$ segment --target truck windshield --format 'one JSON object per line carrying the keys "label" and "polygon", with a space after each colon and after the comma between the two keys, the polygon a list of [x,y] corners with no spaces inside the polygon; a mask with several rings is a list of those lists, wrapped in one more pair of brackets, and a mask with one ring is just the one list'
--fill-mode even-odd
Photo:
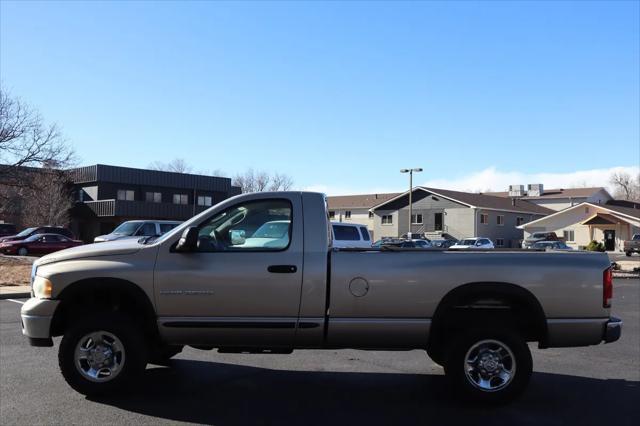
{"label": "truck windshield", "polygon": [[130,236],[134,234],[140,226],[142,222],[124,222],[115,229],[112,233],[113,234],[126,236]]}

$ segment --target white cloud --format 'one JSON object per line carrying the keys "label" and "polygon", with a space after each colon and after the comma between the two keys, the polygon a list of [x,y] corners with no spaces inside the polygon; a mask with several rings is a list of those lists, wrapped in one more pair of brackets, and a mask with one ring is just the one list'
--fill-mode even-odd
{"label": "white cloud", "polygon": [[634,175],[639,173],[640,167],[636,166],[622,166],[618,167],[557,173],[526,173],[511,171],[501,171],[493,167],[454,178],[433,179],[422,183],[422,185],[436,188],[466,191],[506,191],[511,184],[523,184],[542,183],[545,188],[597,187],[601,186],[612,190],[609,180],[612,173],[617,172],[624,172]]}
{"label": "white cloud", "polygon": [[[506,191],[511,184],[520,184],[525,185],[535,183],[542,183],[545,188],[598,187],[606,187],[611,193],[613,190],[609,182],[611,174],[615,172],[624,172],[634,175],[640,173],[640,166],[621,166],[617,167],[557,173],[524,173],[516,171],[502,171],[494,167],[489,167],[483,170],[475,171],[459,176],[438,178],[416,183],[420,185],[437,188],[472,192],[501,191]],[[347,195],[369,193],[384,193],[405,191],[405,188],[394,188],[374,186],[364,188],[348,187],[336,187],[319,184],[314,184],[307,187],[303,190],[321,192],[330,195]]]}

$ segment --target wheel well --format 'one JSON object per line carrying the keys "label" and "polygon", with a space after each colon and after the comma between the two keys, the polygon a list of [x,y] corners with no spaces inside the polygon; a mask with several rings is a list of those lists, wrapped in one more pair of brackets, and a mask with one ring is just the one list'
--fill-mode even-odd
{"label": "wheel well", "polygon": [[81,319],[84,314],[94,314],[101,311],[116,311],[126,313],[142,328],[145,335],[154,339],[158,338],[155,310],[148,296],[138,285],[126,280],[110,278],[94,278],[75,282],[64,289],[57,298],[61,301],[54,315],[51,327],[51,336],[57,336],[62,335],[72,321]]}
{"label": "wheel well", "polygon": [[448,336],[455,335],[456,332],[476,326],[501,327],[507,324],[517,330],[528,341],[534,341],[545,342],[547,333],[546,317],[539,302],[533,294],[525,288],[509,283],[494,283],[481,282],[465,284],[460,286],[447,293],[438,306],[433,316],[427,349],[434,353],[440,350],[444,345]]}

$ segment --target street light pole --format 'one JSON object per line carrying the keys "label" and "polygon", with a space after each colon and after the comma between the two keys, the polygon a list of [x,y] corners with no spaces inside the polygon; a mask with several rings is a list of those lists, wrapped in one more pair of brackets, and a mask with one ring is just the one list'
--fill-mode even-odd
{"label": "street light pole", "polygon": [[412,187],[413,189],[412,178],[413,172],[421,172],[424,170],[421,168],[414,168],[410,169],[401,169],[400,172],[403,173],[409,173],[410,178],[409,181],[409,218],[408,237],[411,238],[412,236]]}

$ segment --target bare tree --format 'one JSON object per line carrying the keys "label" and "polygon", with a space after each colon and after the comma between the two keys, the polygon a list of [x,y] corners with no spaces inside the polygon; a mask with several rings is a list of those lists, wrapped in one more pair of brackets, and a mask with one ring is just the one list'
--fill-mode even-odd
{"label": "bare tree", "polygon": [[639,172],[635,178],[626,172],[614,172],[609,179],[614,188],[614,197],[618,198],[622,198],[626,200],[640,200],[640,174]]}
{"label": "bare tree", "polygon": [[73,195],[73,186],[67,172],[57,169],[46,169],[32,172],[32,185],[20,189],[20,198],[22,201],[21,222],[26,226],[59,225],[63,226],[69,224],[70,210],[74,206]]}
{"label": "bare tree", "polygon": [[243,173],[236,174],[232,180],[232,185],[240,187],[243,193],[247,193],[269,191],[283,191],[291,189],[293,185],[293,181],[291,177],[287,175],[278,173],[271,175],[267,172],[263,171],[254,171],[253,169],[249,169]]}
{"label": "bare tree", "polygon": [[69,165],[74,159],[73,151],[64,140],[56,124],[46,125],[38,111],[31,108],[19,99],[13,97],[0,86],[0,163],[5,166],[0,171],[0,182],[20,186],[20,182],[15,180],[12,175],[19,167],[24,166],[38,167],[43,165],[61,167]]}
{"label": "bare tree", "polygon": [[193,171],[192,166],[187,163],[183,158],[177,158],[167,163],[156,161],[150,164],[149,164],[148,168],[152,170],[167,171],[171,172],[184,173],[189,173]]}

